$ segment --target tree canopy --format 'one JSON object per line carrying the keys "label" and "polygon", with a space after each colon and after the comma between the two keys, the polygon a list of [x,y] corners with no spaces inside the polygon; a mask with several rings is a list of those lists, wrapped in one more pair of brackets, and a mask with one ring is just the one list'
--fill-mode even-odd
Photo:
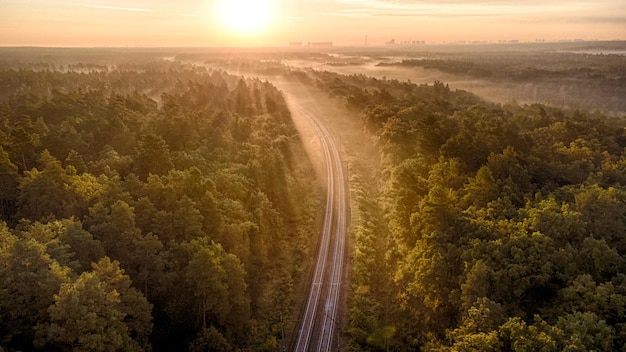
{"label": "tree canopy", "polygon": [[363,76],[342,76],[326,72],[310,72],[310,80],[356,112],[381,153],[380,180],[367,185],[356,183],[355,249],[349,306],[348,349],[356,351],[415,350],[459,351],[505,351],[622,350],[626,343],[625,295],[626,183],[622,176],[626,147],[625,120],[582,111],[568,111],[543,105],[491,104],[463,91],[453,91],[440,82],[418,85],[392,80],[380,80]]}
{"label": "tree canopy", "polygon": [[314,215],[320,192],[281,93],[267,82],[234,76],[200,67],[159,61],[133,64],[77,64],[29,66],[21,62],[16,69],[5,63],[0,66],[0,293],[0,346],[6,350],[113,351],[237,349],[255,348],[284,337],[278,326],[294,312],[294,286],[301,278],[301,268],[312,242]]}

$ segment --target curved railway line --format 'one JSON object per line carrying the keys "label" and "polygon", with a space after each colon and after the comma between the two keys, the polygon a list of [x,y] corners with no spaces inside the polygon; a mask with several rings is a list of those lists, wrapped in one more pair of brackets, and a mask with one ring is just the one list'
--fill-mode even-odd
{"label": "curved railway line", "polygon": [[302,319],[297,326],[293,336],[290,350],[301,352],[307,352],[311,351],[324,352],[336,350],[336,342],[335,338],[342,285],[342,280],[346,250],[346,237],[348,210],[347,203],[347,187],[340,155],[332,134],[319,120],[315,115],[315,109],[308,109],[296,99],[289,99],[288,104],[291,111],[305,117],[313,128],[319,140],[325,166],[326,186],[326,207],[318,254],[313,271],[311,285],[302,315]]}

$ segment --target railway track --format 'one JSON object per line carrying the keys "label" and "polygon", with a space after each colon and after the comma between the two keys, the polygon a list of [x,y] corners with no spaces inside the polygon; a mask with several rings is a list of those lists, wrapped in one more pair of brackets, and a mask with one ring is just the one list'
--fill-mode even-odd
{"label": "railway track", "polygon": [[298,99],[288,99],[288,104],[291,111],[305,117],[314,130],[319,140],[321,153],[323,157],[326,181],[326,205],[324,221],[317,258],[313,271],[311,285],[302,316],[292,339],[291,350],[299,352],[307,352],[311,351],[324,352],[336,350],[336,336],[338,314],[342,285],[342,279],[346,249],[346,234],[348,210],[346,192],[347,187],[339,150],[331,133],[320,121],[316,116],[317,110],[314,105],[303,103]]}
{"label": "railway track", "polygon": [[[347,192],[348,187],[339,150],[332,133],[327,129],[317,116],[329,114],[329,110],[319,109],[326,104],[331,105],[331,101],[320,101],[319,91],[317,100],[296,82],[276,77],[259,75],[268,80],[284,93],[289,110],[305,120],[305,127],[294,120],[302,135],[302,128],[311,128],[319,141],[324,167],[327,187],[325,216],[320,239],[320,244],[305,305],[299,321],[291,337],[288,351],[307,352],[327,352],[338,350],[335,337],[337,333],[338,309],[342,295],[342,278],[346,253],[346,241],[349,211]],[[228,71],[246,75],[231,67]]]}

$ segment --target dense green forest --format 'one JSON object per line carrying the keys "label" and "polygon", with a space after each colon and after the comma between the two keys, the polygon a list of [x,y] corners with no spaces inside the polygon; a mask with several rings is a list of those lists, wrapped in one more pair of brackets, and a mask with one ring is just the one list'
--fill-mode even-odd
{"label": "dense green forest", "polygon": [[431,85],[418,85],[392,80],[379,80],[360,75],[342,76],[326,72],[313,72],[305,80],[322,88],[360,116],[363,125],[380,151],[382,163],[374,177],[353,177],[354,249],[347,335],[349,351],[591,351],[625,351],[626,340],[626,136],[623,120],[579,111],[566,111],[542,105],[498,105],[485,102],[465,91],[452,91],[439,81]]}
{"label": "dense green forest", "polygon": [[100,63],[1,60],[0,71],[0,351],[146,351],[195,351],[276,350],[285,323],[293,315],[295,292],[314,232],[320,192],[281,93],[267,82],[232,76],[219,71],[162,61],[108,65]]}
{"label": "dense green forest", "polygon": [[[267,82],[173,61],[153,60],[156,54],[96,53],[86,50],[73,60],[59,60],[57,51],[36,58],[28,51],[0,60],[0,351],[128,350],[181,351],[275,351],[295,312],[298,288],[309,256],[321,194],[280,92]],[[349,138],[342,140],[349,156],[352,193],[352,262],[347,324],[344,335],[348,351],[626,351],[626,121],[621,118],[542,105],[492,104],[464,91],[453,91],[439,81],[430,85],[291,69],[275,61],[262,63],[254,59],[226,62],[226,67],[282,75],[319,87],[353,112],[378,150],[381,164],[357,160]],[[493,66],[491,70],[504,78],[513,66]],[[580,72],[579,82],[594,79]],[[616,78],[607,73],[601,80]]]}

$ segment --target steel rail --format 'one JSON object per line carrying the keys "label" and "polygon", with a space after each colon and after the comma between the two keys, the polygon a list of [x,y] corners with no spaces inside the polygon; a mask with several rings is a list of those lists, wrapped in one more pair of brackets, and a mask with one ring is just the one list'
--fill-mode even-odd
{"label": "steel rail", "polygon": [[[334,235],[334,241],[333,262],[330,280],[328,285],[327,302],[324,313],[320,341],[318,345],[317,352],[331,351],[337,315],[337,309],[341,287],[341,281],[343,270],[343,265],[345,242],[345,186],[343,172],[340,155],[335,144],[331,143],[331,161],[334,172],[334,176],[341,182],[336,182],[337,208],[336,225]],[[322,125],[318,123],[318,127],[324,135],[326,139],[332,141],[332,136],[328,130]]]}
{"label": "steel rail", "polygon": [[[320,241],[320,245],[311,286],[301,326],[295,348],[295,351],[308,351],[311,338],[314,329],[318,308],[320,302],[324,275],[328,256],[333,219],[334,205],[333,199],[334,189],[334,179],[332,173],[333,169],[326,162],[326,167],[327,187],[325,219]],[[319,130],[319,126],[314,119],[313,122],[319,135],[324,154],[325,160],[330,160],[331,154],[327,140],[321,137],[322,132]],[[300,112],[312,119],[304,110]]]}
{"label": "steel rail", "polygon": [[346,212],[346,190],[342,164],[339,152],[332,135],[326,127],[308,111],[303,106],[292,103],[289,108],[307,117],[313,126],[320,141],[325,162],[326,179],[326,209],[319,249],[312,282],[294,350],[298,352],[307,352],[311,350],[319,352],[331,352],[336,326],[345,252]]}

